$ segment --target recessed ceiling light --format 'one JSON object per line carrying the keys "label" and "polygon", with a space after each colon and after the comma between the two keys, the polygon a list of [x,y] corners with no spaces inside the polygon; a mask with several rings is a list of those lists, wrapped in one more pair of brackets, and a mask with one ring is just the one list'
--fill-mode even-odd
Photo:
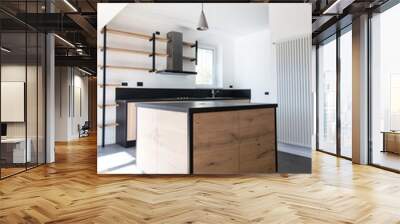
{"label": "recessed ceiling light", "polygon": [[10,53],[12,51],[4,47],[1,47],[1,49],[0,47],[1,51],[3,51],[7,53]]}
{"label": "recessed ceiling light", "polygon": [[90,76],[91,76],[93,75],[89,72],[78,67],[78,71],[79,70],[84,73]]}
{"label": "recessed ceiling light", "polygon": [[56,34],[53,35],[58,38],[58,39],[62,41],[73,48],[76,48],[75,44],[74,46],[73,44],[62,37]]}
{"label": "recessed ceiling light", "polygon": [[327,14],[342,14],[344,9],[346,8],[354,2],[356,0],[337,0],[333,2],[328,8],[324,10],[322,14],[326,15]]}
{"label": "recessed ceiling light", "polygon": [[64,0],[64,1],[73,11],[78,12],[78,11],[68,0]]}

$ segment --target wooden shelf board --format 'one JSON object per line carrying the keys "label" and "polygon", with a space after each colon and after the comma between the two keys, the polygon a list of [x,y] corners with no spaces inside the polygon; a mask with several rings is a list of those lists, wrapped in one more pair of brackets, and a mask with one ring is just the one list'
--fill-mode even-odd
{"label": "wooden shelf board", "polygon": [[[140,54],[148,56],[152,54],[152,52],[148,51],[139,50],[127,49],[121,48],[107,47],[107,51],[121,52],[128,53],[136,54]],[[170,56],[165,53],[156,53],[156,57],[157,56],[167,57]],[[195,60],[195,58],[191,57],[183,56],[183,59],[188,60]],[[103,52],[103,47],[101,47],[100,48]]]}
{"label": "wooden shelf board", "polygon": [[[112,34],[128,36],[137,38],[142,39],[148,40],[152,38],[152,36],[150,35],[143,34],[131,32],[129,32],[113,29],[107,29],[107,33],[111,33]],[[166,38],[157,36],[156,39],[157,40],[162,42],[166,42],[169,40]]]}
{"label": "wooden shelf board", "polygon": [[[119,52],[135,54],[139,54],[148,56],[152,54],[152,52],[148,51],[137,50],[129,49],[119,48],[107,47],[107,51]],[[164,53],[156,53],[156,56],[160,56],[165,57],[168,55]],[[101,47],[100,49],[103,51],[104,49]]]}
{"label": "wooden shelf board", "polygon": [[187,42],[183,41],[183,45],[188,47],[192,47],[195,43]]}
{"label": "wooden shelf board", "polygon": [[[152,69],[150,68],[138,67],[130,66],[108,65],[107,64],[106,68],[117,69],[135,70],[149,71]],[[99,66],[102,70],[103,68],[103,66],[99,65],[98,68]]]}
{"label": "wooden shelf board", "polygon": [[[152,36],[150,35],[143,34],[139,33],[129,32],[119,30],[108,28],[107,31],[107,33],[111,33],[112,34],[128,36],[137,38],[142,39],[148,40],[152,38]],[[156,40],[160,41],[161,42],[165,42],[165,43],[169,41],[168,39],[164,37],[156,36]],[[188,47],[192,47],[195,43],[187,42],[183,41],[183,45]]]}

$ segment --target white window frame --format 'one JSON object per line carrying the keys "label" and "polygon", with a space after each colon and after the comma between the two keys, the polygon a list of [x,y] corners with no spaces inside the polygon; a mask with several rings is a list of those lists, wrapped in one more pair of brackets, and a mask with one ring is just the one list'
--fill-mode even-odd
{"label": "white window frame", "polygon": [[214,87],[218,87],[218,72],[217,74],[218,68],[217,69],[218,65],[218,52],[216,47],[208,45],[199,45],[198,48],[201,49],[209,50],[213,51],[213,65],[212,84],[197,84],[197,80],[195,80],[196,84],[196,87],[201,88],[207,88]]}

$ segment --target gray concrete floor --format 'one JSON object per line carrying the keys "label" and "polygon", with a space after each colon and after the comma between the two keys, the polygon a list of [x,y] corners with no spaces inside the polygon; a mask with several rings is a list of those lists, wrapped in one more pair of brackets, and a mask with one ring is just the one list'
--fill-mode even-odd
{"label": "gray concrete floor", "polygon": [[97,172],[100,174],[141,174],[140,170],[136,166],[136,147],[130,148],[125,148],[118,145],[114,144],[112,145],[108,145],[104,148],[100,147],[97,148]]}

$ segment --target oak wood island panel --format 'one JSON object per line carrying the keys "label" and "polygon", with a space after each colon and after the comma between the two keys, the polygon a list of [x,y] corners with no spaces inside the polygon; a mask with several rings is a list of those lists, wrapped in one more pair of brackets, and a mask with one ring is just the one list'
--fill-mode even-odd
{"label": "oak wood island panel", "polygon": [[275,125],[274,108],[267,108],[263,109],[255,109],[221,112],[199,113],[193,115],[193,142],[194,174],[226,174],[249,173],[266,173],[275,172]]}
{"label": "oak wood island panel", "polygon": [[[276,104],[257,104],[245,102],[215,102],[184,102],[162,103],[139,103],[137,111],[138,118],[137,153],[138,167],[148,174],[229,174],[252,173],[269,173],[276,172],[277,163],[276,156]],[[180,164],[179,171],[172,163]]]}
{"label": "oak wood island panel", "polygon": [[137,165],[147,174],[187,174],[189,169],[188,146],[187,114],[182,112],[178,112],[145,108],[138,108],[138,112],[139,118],[137,124],[138,133],[137,138]]}

